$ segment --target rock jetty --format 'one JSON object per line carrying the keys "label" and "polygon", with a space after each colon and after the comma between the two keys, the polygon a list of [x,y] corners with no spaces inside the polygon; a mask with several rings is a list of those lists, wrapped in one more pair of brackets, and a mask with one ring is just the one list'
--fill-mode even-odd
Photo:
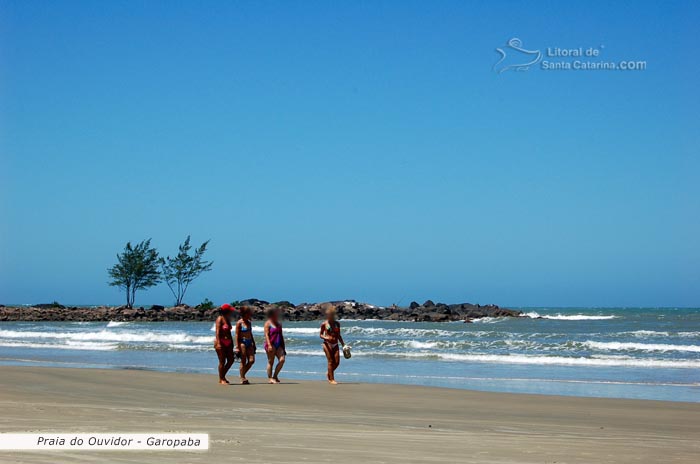
{"label": "rock jetty", "polygon": [[[249,299],[234,303],[236,307],[249,306],[253,311],[254,319],[262,320],[268,308],[281,308],[284,312],[284,319],[292,321],[307,321],[320,320],[328,308],[335,307],[340,318],[345,319],[406,321],[427,322],[442,322],[459,321],[470,322],[475,319],[490,317],[516,317],[522,315],[521,311],[508,309],[493,305],[481,305],[468,303],[454,304],[434,303],[429,300],[421,304],[413,302],[407,307],[387,307],[358,302],[353,300],[293,304],[287,301],[272,303],[257,299]],[[158,322],[165,321],[212,321],[218,314],[218,309],[199,306],[192,307],[187,305],[168,307],[157,305],[133,308],[105,306],[91,307],[67,307],[56,303],[17,307],[0,305],[0,321],[69,321],[73,322],[128,321]]]}

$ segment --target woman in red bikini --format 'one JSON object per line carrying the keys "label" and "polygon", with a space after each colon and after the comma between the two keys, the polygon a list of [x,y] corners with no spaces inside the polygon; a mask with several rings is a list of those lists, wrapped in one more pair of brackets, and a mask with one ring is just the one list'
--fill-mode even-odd
{"label": "woman in red bikini", "polygon": [[[282,326],[279,320],[279,309],[275,308],[270,308],[267,312],[268,319],[264,326],[264,336],[265,340],[264,347],[268,359],[267,368],[267,373],[269,384],[275,384],[280,383],[279,374],[285,362],[285,357],[286,353],[284,340],[282,332]],[[273,366],[276,357],[278,361],[273,376]]]}
{"label": "woman in red bikini", "polygon": [[345,343],[340,332],[340,324],[337,320],[337,315],[335,307],[330,307],[326,312],[327,320],[322,323],[320,331],[320,337],[323,341],[323,349],[328,361],[328,369],[327,376],[329,383],[335,385],[339,382],[335,382],[334,373],[340,362],[340,354],[339,343],[344,347]]}
{"label": "woman in red bikini", "polygon": [[217,318],[215,324],[215,329],[216,333],[214,345],[219,361],[218,367],[219,379],[219,384],[226,385],[230,383],[226,378],[226,374],[234,363],[235,357],[233,344],[231,316],[235,309],[229,304],[225,304],[220,307],[220,314]]}

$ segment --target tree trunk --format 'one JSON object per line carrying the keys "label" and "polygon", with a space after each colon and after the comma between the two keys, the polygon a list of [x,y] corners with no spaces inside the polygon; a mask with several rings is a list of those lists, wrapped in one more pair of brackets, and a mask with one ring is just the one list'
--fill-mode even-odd
{"label": "tree trunk", "polygon": [[126,288],[126,301],[127,299],[126,307],[129,309],[131,309],[133,305],[132,306],[131,295],[131,289],[129,285],[127,285]]}

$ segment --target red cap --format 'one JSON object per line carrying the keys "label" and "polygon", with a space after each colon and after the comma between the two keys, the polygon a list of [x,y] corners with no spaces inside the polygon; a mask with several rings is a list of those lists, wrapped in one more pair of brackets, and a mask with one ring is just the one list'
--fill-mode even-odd
{"label": "red cap", "polygon": [[233,306],[227,303],[222,305],[221,304],[220,310],[223,311],[234,311],[235,309]]}

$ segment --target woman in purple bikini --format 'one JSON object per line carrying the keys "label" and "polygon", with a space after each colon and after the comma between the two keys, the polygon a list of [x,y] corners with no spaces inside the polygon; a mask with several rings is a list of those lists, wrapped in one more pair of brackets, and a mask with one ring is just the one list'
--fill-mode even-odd
{"label": "woman in purple bikini", "polygon": [[[285,362],[286,353],[284,339],[282,331],[282,326],[279,320],[279,310],[275,308],[270,308],[267,312],[268,319],[264,326],[264,336],[265,340],[264,347],[268,359],[267,368],[267,373],[269,384],[275,384],[280,383],[279,374]],[[273,366],[276,357],[277,359],[277,365],[274,369],[274,376],[273,373]]]}
{"label": "woman in purple bikini", "polygon": [[214,346],[219,360],[218,368],[219,380],[219,384],[226,385],[230,383],[226,378],[226,374],[234,363],[235,357],[233,344],[231,316],[234,310],[233,306],[229,304],[225,304],[220,307],[220,315],[216,318],[215,327],[216,334],[214,342]]}

